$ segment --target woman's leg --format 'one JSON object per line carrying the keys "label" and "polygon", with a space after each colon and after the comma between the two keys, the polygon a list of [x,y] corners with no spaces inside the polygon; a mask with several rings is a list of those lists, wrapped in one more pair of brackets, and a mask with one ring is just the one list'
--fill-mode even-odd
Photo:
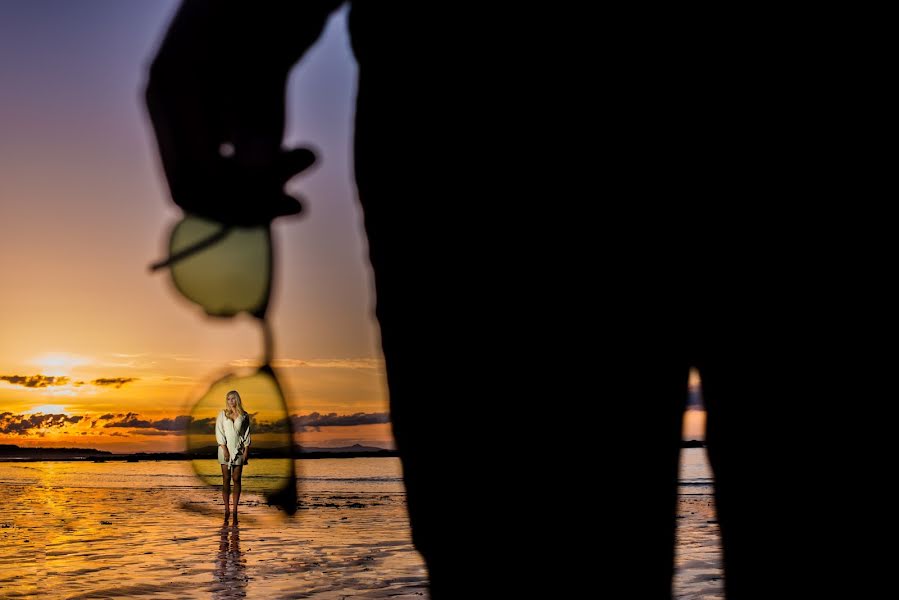
{"label": "woman's leg", "polygon": [[230,488],[230,473],[227,465],[221,464],[222,473],[223,477],[223,485],[222,489],[224,505],[225,509],[225,515],[227,516],[229,512],[230,508],[229,504]]}
{"label": "woman's leg", "polygon": [[237,512],[241,490],[241,481],[242,465],[232,467],[233,493],[233,502],[234,518],[237,519]]}

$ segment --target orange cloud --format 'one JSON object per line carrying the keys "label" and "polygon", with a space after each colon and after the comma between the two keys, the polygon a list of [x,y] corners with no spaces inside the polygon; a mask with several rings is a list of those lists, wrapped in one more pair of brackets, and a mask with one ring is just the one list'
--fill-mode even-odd
{"label": "orange cloud", "polygon": [[136,378],[128,378],[121,377],[117,378],[100,378],[92,380],[91,383],[96,386],[109,386],[117,388],[121,388],[123,385],[139,380]]}
{"label": "orange cloud", "polygon": [[38,433],[46,429],[59,429],[79,423],[85,417],[81,416],[71,416],[63,414],[48,414],[38,413],[23,415],[18,415],[8,412],[0,413],[0,434],[17,435],[27,435],[33,433]]}
{"label": "orange cloud", "polygon": [[57,376],[47,376],[39,374],[31,376],[9,375],[0,375],[0,379],[14,385],[21,385],[28,388],[44,388],[50,386],[57,386],[66,385],[69,381],[69,377]]}

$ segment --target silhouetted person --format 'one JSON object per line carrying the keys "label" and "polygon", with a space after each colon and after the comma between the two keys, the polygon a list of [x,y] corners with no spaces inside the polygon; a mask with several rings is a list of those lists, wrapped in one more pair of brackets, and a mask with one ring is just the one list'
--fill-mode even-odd
{"label": "silhouetted person", "polygon": [[[540,349],[525,350],[530,329],[516,317],[523,267],[509,258],[520,249],[503,245],[496,216],[507,209],[526,210],[506,191],[514,179],[503,174],[508,157],[501,155],[513,122],[482,82],[505,76],[502,65],[488,65],[478,53],[463,50],[476,41],[469,29],[475,17],[470,11],[423,9],[418,4],[358,3],[352,6],[348,22],[359,72],[355,130],[355,172],[376,286],[376,309],[387,373],[393,431],[402,463],[413,542],[427,563],[433,599],[461,598],[477,592],[510,592],[526,556],[540,557],[532,536],[548,524],[537,519],[523,530],[514,515],[534,504],[532,487],[521,485],[536,475],[530,460],[522,464],[517,453],[527,446],[530,433],[522,429],[528,390],[518,371]],[[289,71],[319,35],[329,15],[341,2],[300,2],[254,5],[200,0],[182,4],[153,63],[147,90],[147,101],[172,197],[186,212],[238,225],[264,223],[302,209],[298,201],[284,194],[283,183],[313,162],[309,150],[282,150],[285,86]],[[520,580],[529,590],[545,574]],[[514,227],[514,217],[503,218],[502,227]]]}
{"label": "silhouetted person", "polygon": [[[700,368],[708,412],[708,448],[714,472],[729,599],[775,597],[785,589],[796,597],[834,582],[820,574],[844,558],[832,537],[843,523],[835,516],[823,530],[812,516],[812,505],[835,506],[827,488],[835,415],[828,402],[849,391],[839,367],[847,352],[834,338],[843,324],[831,287],[847,282],[831,237],[840,217],[806,209],[825,174],[809,157],[820,136],[805,115],[807,97],[791,65],[798,54],[765,15],[711,13],[682,6],[641,10],[612,7],[590,17],[539,5],[534,14],[453,3],[353,2],[349,29],[359,69],[355,138],[356,183],[365,218],[390,395],[391,420],[403,467],[414,543],[426,561],[435,600],[524,591],[543,597],[566,586],[588,594],[620,585],[623,598],[670,598],[680,433],[689,366]],[[337,2],[294,2],[242,7],[233,2],[193,1],[182,5],[152,66],[147,98],[173,200],[186,211],[236,224],[263,223],[301,209],[281,186],[314,160],[307,150],[282,150],[285,84],[290,70],[316,38]]]}

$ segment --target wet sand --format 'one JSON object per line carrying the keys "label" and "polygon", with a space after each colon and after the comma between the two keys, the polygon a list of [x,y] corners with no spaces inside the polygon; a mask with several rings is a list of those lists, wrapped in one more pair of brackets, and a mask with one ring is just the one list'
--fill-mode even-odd
{"label": "wet sand", "polygon": [[705,448],[687,448],[681,452],[680,485],[678,499],[676,566],[674,581],[674,597],[680,600],[724,600],[724,577],[721,558],[720,532],[715,511],[713,491],[713,480]]}
{"label": "wet sand", "polygon": [[[258,460],[245,471],[238,525],[224,521],[221,491],[200,483],[187,461],[151,461],[136,463],[0,463],[0,598],[299,598],[332,599],[355,598],[428,599],[427,576],[422,560],[412,546],[398,458],[300,461],[300,498],[304,508],[293,519],[268,506],[251,488],[260,483],[251,476],[265,471]],[[696,468],[684,476],[692,484],[682,487],[679,502],[676,598],[684,600],[723,600],[720,547],[710,482],[702,454],[689,457]]]}
{"label": "wet sand", "polygon": [[674,581],[675,597],[679,600],[724,600],[720,534],[714,509],[714,500],[711,494],[680,495],[678,511],[678,535],[676,559],[676,571]]}
{"label": "wet sand", "polygon": [[[305,507],[292,519],[265,505],[260,496],[243,491],[238,524],[224,520],[221,491],[195,484],[189,462],[161,461],[140,466],[153,474],[116,477],[123,465],[56,463],[0,464],[0,598],[38,597],[43,598],[295,598],[338,599],[343,597],[409,599],[428,598],[426,569],[410,541],[404,493],[393,477],[356,478],[311,477],[300,495]],[[313,469],[329,470],[324,461],[300,461],[318,463]],[[396,459],[343,459],[394,461]]]}

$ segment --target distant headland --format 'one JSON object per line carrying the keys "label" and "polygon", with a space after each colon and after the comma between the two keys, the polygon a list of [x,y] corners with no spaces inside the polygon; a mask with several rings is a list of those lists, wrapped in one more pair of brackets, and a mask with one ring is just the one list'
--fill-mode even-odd
{"label": "distant headland", "polygon": [[[0,444],[0,462],[67,461],[91,461],[95,462],[118,461],[136,462],[144,460],[178,460],[211,459],[217,457],[217,446],[209,446],[193,449],[188,452],[174,452],[152,453],[145,452],[116,454],[108,451],[86,448],[58,448],[26,447],[10,444]],[[302,447],[295,444],[292,449],[294,458],[308,459],[327,458],[389,457],[399,456],[396,451],[374,446],[364,446],[360,444],[349,446],[328,448],[324,447]],[[277,448],[251,447],[250,458],[279,458],[286,457],[290,448]]]}

